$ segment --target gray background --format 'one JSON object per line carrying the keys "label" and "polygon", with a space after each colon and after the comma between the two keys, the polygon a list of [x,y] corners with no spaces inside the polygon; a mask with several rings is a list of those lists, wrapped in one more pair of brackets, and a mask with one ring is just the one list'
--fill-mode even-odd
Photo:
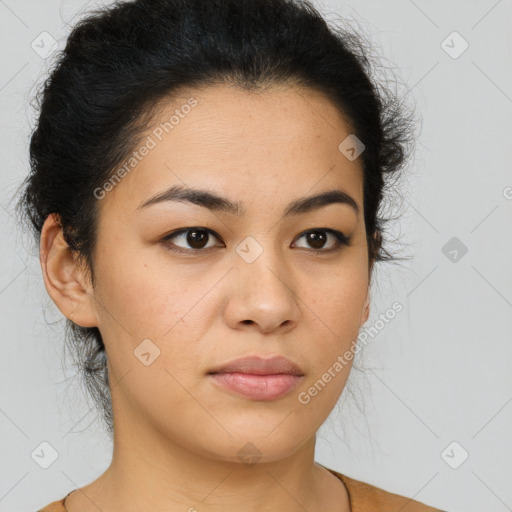
{"label": "gray background", "polygon": [[[357,364],[367,370],[352,372],[350,385],[318,436],[317,461],[350,476],[452,512],[512,511],[512,388],[511,381],[512,271],[512,205],[511,140],[512,116],[512,1],[335,0],[314,3],[329,18],[348,18],[371,38],[392,66],[396,66],[412,96],[422,120],[417,127],[417,147],[403,186],[402,218],[391,228],[413,259],[401,265],[379,264],[372,292],[372,314],[363,329],[376,325],[376,320],[398,300],[405,308],[370,340]],[[34,113],[29,104],[36,84],[44,78],[53,58],[42,54],[41,32],[49,32],[61,49],[72,24],[87,10],[102,2],[0,0],[0,140],[0,260],[1,363],[0,380],[0,512],[30,512],[97,478],[110,463],[111,446],[63,350],[63,318],[45,291],[39,262],[28,237],[20,233],[14,221],[12,196],[28,169],[27,146]],[[31,456],[48,442],[57,452],[57,459],[45,470]],[[33,41],[41,47],[38,54],[32,47]],[[465,39],[469,46],[460,56]]]}

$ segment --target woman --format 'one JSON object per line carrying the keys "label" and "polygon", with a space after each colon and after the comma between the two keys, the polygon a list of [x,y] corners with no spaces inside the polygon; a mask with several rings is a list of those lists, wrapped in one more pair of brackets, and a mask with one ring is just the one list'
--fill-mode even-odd
{"label": "woman", "polygon": [[21,203],[40,243],[40,259],[46,290],[69,323],[71,339],[115,445],[110,467],[94,481],[41,509],[45,512],[174,510],[203,511],[435,511],[432,507],[350,478],[314,462],[315,434],[340,398],[350,371],[358,333],[369,316],[369,286],[375,262],[393,258],[384,247],[383,219],[378,216],[386,185],[402,169],[411,135],[411,120],[393,98],[370,80],[368,61],[356,35],[330,28],[310,3],[281,0],[135,0],[105,8],[78,23],[42,92],[40,117],[30,143],[31,171]]}

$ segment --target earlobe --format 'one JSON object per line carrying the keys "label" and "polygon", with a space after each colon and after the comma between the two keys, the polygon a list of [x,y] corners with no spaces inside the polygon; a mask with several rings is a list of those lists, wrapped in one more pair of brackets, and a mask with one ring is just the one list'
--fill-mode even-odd
{"label": "earlobe", "polygon": [[40,260],[45,286],[49,295],[62,313],[76,324],[83,327],[93,327],[98,326],[98,321],[92,287],[88,284],[83,271],[79,266],[75,257],[64,238],[58,215],[52,213],[46,219],[41,232],[40,251]]}
{"label": "earlobe", "polygon": [[370,303],[369,296],[367,295],[365,304],[364,308],[364,312],[362,316],[362,321],[360,326],[362,326],[368,320],[370,311]]}

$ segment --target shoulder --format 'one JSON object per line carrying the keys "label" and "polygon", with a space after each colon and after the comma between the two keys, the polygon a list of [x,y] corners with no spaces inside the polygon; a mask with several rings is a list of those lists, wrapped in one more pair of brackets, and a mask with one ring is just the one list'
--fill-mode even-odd
{"label": "shoulder", "polygon": [[66,512],[65,505],[64,507],[64,502],[65,498],[60,499],[62,500],[55,501],[38,510],[37,512]]}
{"label": "shoulder", "polygon": [[395,512],[399,510],[402,512],[444,512],[440,510],[403,496],[388,492],[382,489],[361,481],[346,476],[333,470],[326,468],[341,480],[346,486],[350,501],[352,512]]}

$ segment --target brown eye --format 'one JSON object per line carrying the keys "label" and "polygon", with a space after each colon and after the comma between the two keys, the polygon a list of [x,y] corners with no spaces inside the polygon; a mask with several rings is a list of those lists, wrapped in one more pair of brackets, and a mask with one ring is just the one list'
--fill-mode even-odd
{"label": "brown eye", "polygon": [[210,230],[206,228],[196,227],[183,229],[173,233],[164,238],[163,242],[167,242],[170,240],[178,239],[189,246],[179,246],[174,243],[168,244],[175,247],[169,247],[169,249],[181,252],[187,252],[200,251],[210,247],[206,247],[212,235],[216,238],[218,237]]}
{"label": "brown eye", "polygon": [[328,237],[325,233],[326,232],[319,231],[315,231],[306,234],[306,239],[308,243],[312,245],[313,248],[318,249],[322,249],[324,246],[326,242]]}
{"label": "brown eye", "polygon": [[209,237],[209,233],[204,230],[195,229],[188,231],[186,238],[186,242],[191,245],[192,248],[197,249],[203,249],[206,245],[208,241]]}
{"label": "brown eye", "polygon": [[[307,242],[314,251],[319,252],[332,252],[340,249],[340,245],[349,245],[350,238],[343,234],[342,232],[330,229],[315,229],[303,233],[300,238],[305,238]],[[324,248],[328,239],[329,234],[334,239],[334,243],[326,249]]]}

